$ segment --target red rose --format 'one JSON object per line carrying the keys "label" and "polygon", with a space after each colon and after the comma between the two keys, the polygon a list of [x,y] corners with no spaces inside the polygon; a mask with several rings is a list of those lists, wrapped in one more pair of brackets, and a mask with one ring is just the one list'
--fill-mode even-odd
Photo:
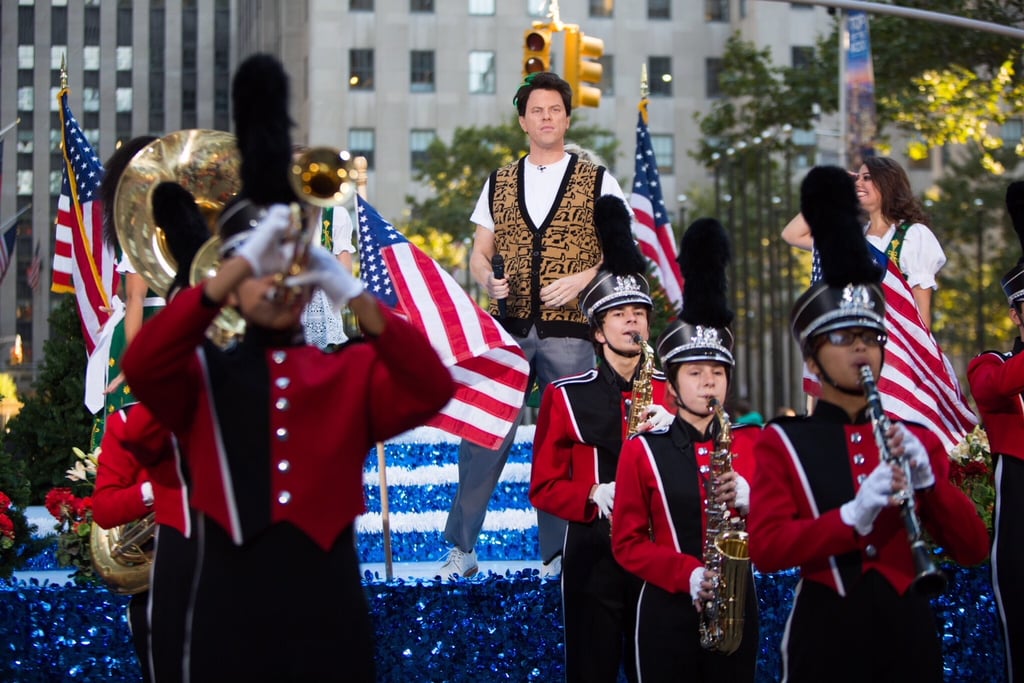
{"label": "red rose", "polygon": [[9,497],[4,493],[0,490],[0,510],[7,510],[11,505],[11,501]]}
{"label": "red rose", "polygon": [[5,514],[0,514],[0,535],[6,536],[13,541],[14,539],[14,526],[12,520]]}

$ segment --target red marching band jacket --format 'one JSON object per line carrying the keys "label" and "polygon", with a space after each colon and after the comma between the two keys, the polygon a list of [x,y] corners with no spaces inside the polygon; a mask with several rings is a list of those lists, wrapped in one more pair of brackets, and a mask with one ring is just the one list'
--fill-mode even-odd
{"label": "red marching band jacket", "polygon": [[[818,417],[825,405],[820,404],[814,416],[778,420],[766,427],[755,451],[757,470],[752,489],[748,526],[751,560],[760,571],[773,572],[799,566],[802,578],[826,585],[844,596],[861,575],[875,569],[902,595],[913,582],[915,571],[906,529],[898,507],[883,508],[868,535],[862,536],[840,519],[840,506],[853,498],[862,481],[881,461],[870,421],[853,422],[835,417],[825,420]],[[923,426],[905,423],[926,447],[936,482],[932,488],[914,492],[919,518],[932,539],[961,564],[979,564],[988,555],[989,541],[987,531],[972,502],[949,479],[949,460],[938,439]],[[800,449],[793,444],[809,441],[815,447]]]}
{"label": "red marching band jacket", "polygon": [[[550,385],[544,394],[536,426],[531,474],[530,499],[535,507],[568,521],[586,523],[593,521],[598,515],[597,506],[588,500],[591,489],[595,484],[613,482],[620,449],[626,437],[628,412],[627,403],[631,398],[632,391],[619,391],[610,375],[614,373],[607,365],[580,374],[560,379]],[[652,404],[666,405],[665,376],[656,371],[651,382]],[[619,406],[616,421],[615,402]]]}
{"label": "red marching band jacket", "polygon": [[968,381],[988,437],[991,452],[1024,459],[1024,360],[1024,353],[1019,353],[1023,346],[1018,339],[1013,354],[1004,354],[993,351],[986,352],[972,359],[968,368]]}
{"label": "red marching band jacket", "polygon": [[204,333],[220,310],[204,298],[201,284],[184,291],[144,325],[124,355],[122,367],[135,395],[178,437],[190,471],[192,507],[213,519],[239,546],[273,524],[290,522],[326,551],[365,508],[362,486],[362,466],[373,445],[423,423],[443,407],[455,391],[451,376],[423,334],[383,306],[386,328],[379,337],[352,342],[336,353],[325,353],[313,346],[255,346],[247,339],[233,349],[222,350],[206,342]]}
{"label": "red marching band jacket", "polygon": [[[160,425],[149,411],[142,404],[134,404],[127,410],[118,411],[108,417],[102,442],[93,500],[93,520],[103,528],[110,528],[140,519],[151,511],[155,512],[156,523],[173,527],[187,537],[191,535],[191,529],[187,498],[188,494],[181,468],[181,460],[169,431]],[[152,508],[144,503],[141,488],[144,481],[149,481],[152,487],[153,499]]]}
{"label": "red marching band jacket", "polygon": [[[639,435],[625,442],[619,460],[612,528],[612,541],[615,558],[626,569],[644,580],[672,593],[689,593],[691,572],[703,565],[703,542],[707,523],[706,516],[704,477],[699,468],[709,466],[715,443],[711,440],[692,443],[685,435],[681,420],[677,417],[668,434]],[[761,430],[758,426],[732,425],[732,468],[749,483],[753,480],[754,469],[753,446]],[[686,481],[675,481],[680,472]],[[680,467],[669,471],[665,467],[670,465]]]}

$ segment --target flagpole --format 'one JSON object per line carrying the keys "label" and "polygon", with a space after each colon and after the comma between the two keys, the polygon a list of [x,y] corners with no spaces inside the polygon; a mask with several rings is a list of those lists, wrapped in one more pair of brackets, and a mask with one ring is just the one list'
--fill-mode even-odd
{"label": "flagpole", "polygon": [[0,129],[0,140],[9,132],[17,126],[20,122],[20,117],[18,117],[10,124],[9,124],[2,129]]}
{"label": "flagpole", "polygon": [[0,233],[5,232],[10,227],[23,215],[30,210],[32,205],[29,203],[21,209],[13,216],[5,221],[0,226]]}
{"label": "flagpole", "polygon": [[[393,577],[393,560],[391,543],[389,499],[388,494],[386,453],[384,443],[377,441],[376,446],[379,480],[383,544],[383,548],[385,560],[385,572],[386,580],[390,581]],[[367,173],[368,164],[366,158],[362,156],[358,156],[352,161],[357,173],[356,183],[358,196],[363,199],[367,199]]]}

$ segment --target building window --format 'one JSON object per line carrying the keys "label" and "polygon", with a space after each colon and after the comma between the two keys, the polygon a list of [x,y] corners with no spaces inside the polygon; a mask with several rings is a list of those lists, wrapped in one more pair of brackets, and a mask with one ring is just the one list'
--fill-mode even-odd
{"label": "building window", "polygon": [[83,54],[82,65],[84,71],[98,71],[100,68],[100,50],[99,46],[85,46],[83,49]]}
{"label": "building window", "polygon": [[51,12],[51,44],[67,44],[68,40],[68,11],[66,6],[59,7],[55,5]]}
{"label": "building window", "polygon": [[648,0],[648,19],[671,19],[671,0]]}
{"label": "building window", "polygon": [[415,93],[435,92],[435,51],[426,51],[412,50],[410,54],[410,91]]}
{"label": "building window", "polygon": [[590,17],[612,17],[614,8],[614,0],[589,0]]}
{"label": "building window", "polygon": [[122,46],[131,45],[133,33],[132,26],[132,0],[120,0],[117,13],[117,45]]}
{"label": "building window", "polygon": [[116,70],[120,72],[129,72],[132,70],[133,58],[133,46],[120,46],[116,48],[115,56]]}
{"label": "building window", "polygon": [[115,92],[116,110],[118,112],[132,112],[133,94],[131,87],[124,87],[122,88],[117,88]]}
{"label": "building window", "polygon": [[791,65],[793,69],[804,69],[808,68],[813,64],[814,56],[814,48],[807,46],[791,46]]}
{"label": "building window", "polygon": [[1003,124],[1001,130],[1001,135],[1003,139],[1003,147],[1006,149],[1013,149],[1020,145],[1022,140],[1024,140],[1024,120],[1020,119],[1008,119]]}
{"label": "building window", "polygon": [[31,112],[34,108],[34,88],[31,86],[18,87],[17,98],[17,106],[19,112]]}
{"label": "building window", "polygon": [[22,154],[31,155],[34,151],[34,131],[29,130],[29,131],[18,130],[17,139],[17,153]]}
{"label": "building window", "polygon": [[358,129],[354,128],[349,130],[348,149],[353,157],[362,156],[366,158],[368,170],[375,167],[374,157],[375,151],[375,133],[373,129]]}
{"label": "building window", "polygon": [[[35,41],[34,22],[35,18],[34,7],[30,6],[19,6],[18,11],[18,45],[34,45]],[[51,13],[51,22],[53,16]]]}
{"label": "building window", "polygon": [[100,45],[100,8],[97,6],[85,7],[84,14],[84,41],[85,45]]}
{"label": "building window", "polygon": [[665,56],[651,56],[648,63],[650,94],[653,96],[661,96],[670,97],[672,94],[672,62],[671,57]]}
{"label": "building window", "polygon": [[720,58],[705,58],[706,97],[710,99],[718,98],[722,96],[722,92],[720,82],[720,77],[724,67],[724,60]]}
{"label": "building window", "polygon": [[410,12],[417,13],[434,13],[434,4],[433,0],[410,0]]}
{"label": "building window", "polygon": [[651,142],[655,157],[658,163],[658,171],[660,175],[670,174],[674,174],[674,146],[673,135],[669,134],[651,134]]}
{"label": "building window", "polygon": [[35,48],[31,45],[20,45],[18,48],[18,69],[34,69],[34,60]]}
{"label": "building window", "polygon": [[494,51],[470,51],[469,56],[469,94],[494,94],[496,90],[495,55]]}
{"label": "building window", "polygon": [[410,151],[411,169],[415,172],[426,159],[426,154],[430,145],[436,137],[436,131],[432,129],[414,129],[410,131]]}
{"label": "building window", "polygon": [[62,171],[54,170],[49,172],[49,192],[50,196],[59,196],[62,180]]}
{"label": "building window", "polygon": [[374,0],[350,0],[349,5],[349,11],[374,11]]}
{"label": "building window", "polygon": [[164,35],[165,13],[163,2],[155,2],[150,5],[148,30],[150,47],[149,54],[149,76],[148,129],[157,135],[164,130],[165,123],[164,106],[164,91],[165,85],[164,70],[165,33]]}
{"label": "building window", "polygon": [[548,18],[547,2],[540,0],[525,0],[526,4],[526,12],[528,17],[533,18]]}
{"label": "building window", "polygon": [[51,52],[50,67],[52,71],[59,72],[62,60],[66,60],[68,52],[66,43],[52,45],[50,50]]}
{"label": "building window", "polygon": [[32,170],[16,170],[16,193],[20,196],[31,196],[33,188],[33,174]]}
{"label": "building window", "polygon": [[705,0],[705,22],[727,22],[730,20],[729,11],[729,0]]}
{"label": "building window", "polygon": [[82,88],[83,102],[82,110],[86,112],[96,112],[100,111],[100,92],[99,88]]}
{"label": "building window", "polygon": [[468,10],[470,15],[479,15],[494,16],[496,9],[496,0],[469,0]]}
{"label": "building window", "polygon": [[350,68],[349,87],[353,90],[373,90],[374,86],[374,49],[351,49],[349,52]]}

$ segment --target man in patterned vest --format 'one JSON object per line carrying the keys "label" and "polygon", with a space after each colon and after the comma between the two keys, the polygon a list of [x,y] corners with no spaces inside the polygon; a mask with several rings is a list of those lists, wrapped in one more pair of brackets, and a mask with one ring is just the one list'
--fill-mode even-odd
{"label": "man in patterned vest", "polygon": [[[580,292],[596,276],[602,256],[593,220],[594,201],[601,195],[612,194],[626,200],[618,183],[606,169],[565,152],[565,137],[570,125],[572,91],[568,83],[551,72],[531,74],[519,88],[513,101],[519,113],[519,122],[530,141],[530,154],[490,174],[470,219],[477,225],[470,266],[474,279],[489,292],[492,312],[518,341],[531,365],[531,376],[541,393],[553,379],[590,370],[595,361],[588,323],[577,302]],[[442,568],[443,577],[470,577],[478,571],[475,544],[482,528],[488,504],[504,466],[516,432],[513,428],[496,451],[463,440],[459,453],[459,482],[444,534],[451,546]],[[538,511],[540,553],[549,573],[557,572],[566,522]],[[503,271],[495,275],[494,257],[503,259]]]}

